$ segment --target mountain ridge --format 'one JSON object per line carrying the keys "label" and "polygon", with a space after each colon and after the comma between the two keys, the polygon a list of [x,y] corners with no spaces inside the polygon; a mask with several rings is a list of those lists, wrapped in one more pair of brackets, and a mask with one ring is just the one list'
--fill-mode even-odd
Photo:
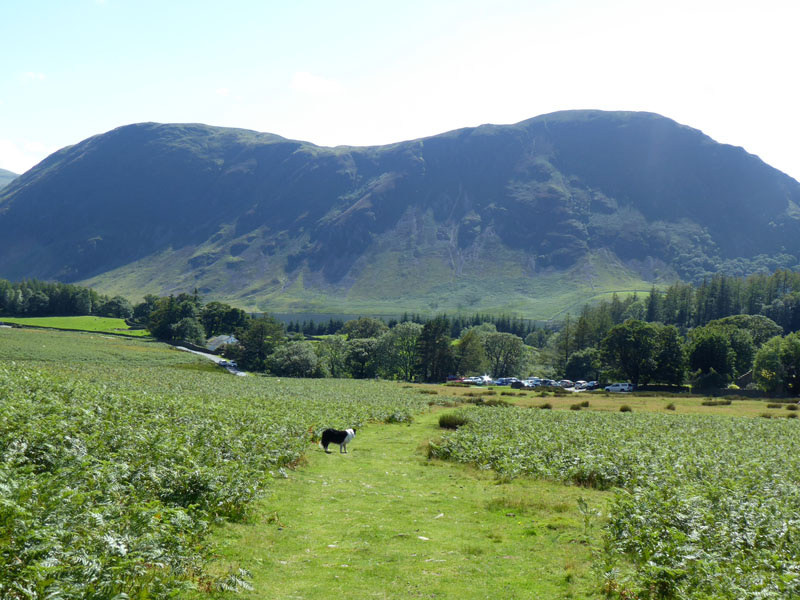
{"label": "mountain ridge", "polygon": [[748,272],[772,263],[790,267],[799,263],[800,184],[739,147],[716,143],[702,132],[653,113],[567,111],[538,116],[512,125],[483,125],[384,146],[320,146],[267,133],[194,124],[143,123],[123,126],[56,152],[0,192],[0,231],[11,243],[0,259],[0,276],[13,279],[29,277],[87,282],[102,291],[167,293],[197,287],[204,294],[258,310],[324,312],[390,310],[394,297],[398,310],[495,310],[536,311],[543,298],[563,297],[557,288],[567,286],[576,298],[623,287],[643,288],[677,278],[694,279],[717,270]]}

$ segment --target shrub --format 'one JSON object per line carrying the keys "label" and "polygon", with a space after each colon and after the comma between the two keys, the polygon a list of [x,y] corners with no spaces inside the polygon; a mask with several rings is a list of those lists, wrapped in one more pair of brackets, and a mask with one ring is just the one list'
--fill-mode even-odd
{"label": "shrub", "polygon": [[421,389],[417,391],[419,392],[417,393],[424,394],[437,395],[439,391],[432,389]]}
{"label": "shrub", "polygon": [[797,411],[800,407],[799,408],[797,404],[789,404],[785,405],[786,410],[793,411]]}
{"label": "shrub", "polygon": [[622,405],[619,410],[621,411],[619,412],[632,412],[632,408],[628,405]]}
{"label": "shrub", "polygon": [[731,405],[732,401],[726,398],[720,399],[714,399],[708,398],[700,403],[704,406],[724,406]]}
{"label": "shrub", "polygon": [[441,428],[454,430],[466,424],[468,420],[465,415],[458,413],[447,413],[440,416],[439,421],[439,427]]}
{"label": "shrub", "polygon": [[490,399],[483,401],[483,405],[487,406],[496,407],[498,406],[503,407],[510,407],[514,405],[504,400],[500,399]]}
{"label": "shrub", "polygon": [[765,413],[767,412],[759,414],[761,417],[769,419],[773,417],[772,416],[770,413]]}
{"label": "shrub", "polygon": [[786,418],[790,419],[794,419],[798,418],[798,417],[797,413],[791,413],[787,415]]}
{"label": "shrub", "polygon": [[582,406],[580,403],[577,403],[570,405],[570,410],[574,410],[578,411],[581,410]]}
{"label": "shrub", "polygon": [[675,411],[676,409],[675,405],[674,403],[670,403],[665,407],[667,411],[668,410]]}
{"label": "shrub", "polygon": [[549,410],[552,409],[552,405],[549,403],[544,403],[538,407],[541,409]]}
{"label": "shrub", "polygon": [[590,405],[588,400],[585,400],[580,403],[580,405],[581,407],[588,408]]}
{"label": "shrub", "polygon": [[768,403],[767,406],[767,408],[778,409],[782,408],[783,405],[779,403]]}

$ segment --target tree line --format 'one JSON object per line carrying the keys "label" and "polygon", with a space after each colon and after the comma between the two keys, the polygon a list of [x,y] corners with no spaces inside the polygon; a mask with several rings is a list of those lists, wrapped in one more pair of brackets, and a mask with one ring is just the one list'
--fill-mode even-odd
{"label": "tree line", "polygon": [[[618,297],[584,306],[575,318],[569,313],[561,322],[546,328],[526,319],[485,315],[424,317],[408,314],[387,323],[377,318],[364,317],[346,322],[331,320],[323,327],[312,322],[284,325],[269,315],[253,316],[222,302],[204,303],[197,291],[162,297],[149,295],[133,307],[125,298],[103,296],[92,290],[70,284],[30,281],[15,283],[0,280],[0,310],[4,314],[48,315],[93,314],[126,317],[147,327],[158,340],[186,340],[203,346],[208,338],[220,334],[234,335],[237,341],[225,348],[226,355],[238,361],[243,368],[282,376],[380,378],[441,382],[449,375],[489,374],[494,377],[536,375],[541,377],[597,380],[623,378],[637,384],[658,383],[678,385],[688,382],[699,388],[725,387],[749,375],[749,383],[771,393],[800,394],[800,273],[783,270],[744,278],[716,275],[695,285],[676,282],[663,291],[652,289],[649,294]],[[312,342],[305,334],[318,336]]]}
{"label": "tree line", "polygon": [[0,278],[0,314],[10,316],[78,316],[93,315],[120,318],[132,317],[133,308],[130,302],[122,296],[111,297],[100,294],[92,289],[72,284],[31,280],[13,283]]}
{"label": "tree line", "polygon": [[[435,316],[435,318],[445,319],[451,337],[455,338],[459,337],[461,331],[466,327],[489,323],[493,324],[498,332],[512,333],[523,338],[531,333],[548,327],[534,320],[513,316],[502,315],[498,316],[487,314],[476,313],[471,316],[456,315],[452,316],[445,314]],[[344,326],[345,320],[332,318],[325,322],[316,322],[312,319],[305,321],[288,321],[286,328],[289,333],[302,333],[307,336],[313,336],[332,335],[338,333]],[[416,313],[406,313],[398,318],[392,318],[385,321],[390,329],[399,323],[412,322],[423,325],[434,318]]]}

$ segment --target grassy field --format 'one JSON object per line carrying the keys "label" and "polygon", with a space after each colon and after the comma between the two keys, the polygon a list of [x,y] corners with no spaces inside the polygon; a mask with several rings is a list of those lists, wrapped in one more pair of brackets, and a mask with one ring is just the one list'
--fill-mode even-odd
{"label": "grassy field", "polygon": [[221,589],[229,585],[230,573],[211,580],[205,574],[210,524],[246,519],[252,502],[269,491],[273,478],[300,461],[312,437],[325,427],[362,426],[370,423],[407,421],[429,405],[421,396],[391,383],[368,381],[270,379],[263,377],[233,377],[208,361],[155,342],[99,334],[0,328],[0,541],[0,597],[6,600],[29,598],[170,598],[193,587],[210,586]]}
{"label": "grassy field", "polygon": [[413,424],[369,427],[348,445],[349,454],[326,454],[319,448],[309,447],[305,465],[274,485],[273,494],[258,505],[257,513],[251,523],[226,525],[215,536],[218,543],[216,568],[225,573],[243,567],[252,573],[253,590],[244,598],[327,598],[345,596],[356,598],[596,598],[599,592],[596,574],[591,571],[591,548],[598,543],[598,528],[585,525],[577,499],[584,498],[592,509],[604,507],[608,493],[528,479],[500,484],[490,472],[426,458],[426,440],[439,437],[438,411],[418,417]]}
{"label": "grassy field", "polygon": [[0,317],[0,322],[47,328],[105,333],[138,337],[147,337],[150,333],[146,330],[131,330],[123,319],[92,316],[70,316],[68,317]]}
{"label": "grassy field", "polygon": [[[760,416],[787,417],[797,412],[754,400],[733,400],[730,405],[702,406],[703,397],[532,393],[501,388],[485,389],[369,381],[234,377],[205,360],[150,340],[43,329],[0,329],[0,540],[0,597],[110,598],[122,593],[139,598],[328,598],[344,594],[354,598],[600,598],[756,598],[797,597],[800,568],[795,553],[800,502],[793,448],[800,442],[800,422]],[[324,454],[314,440],[325,426],[359,428],[348,454]],[[471,424],[452,433],[437,426],[440,415],[463,413]],[[495,400],[518,405],[503,409],[484,406]],[[625,403],[633,413],[619,413]]]}
{"label": "grassy field", "polygon": [[[771,401],[756,399],[741,399],[731,400],[686,394],[658,395],[651,393],[641,395],[634,393],[608,393],[603,391],[555,393],[548,391],[525,391],[496,386],[466,388],[457,386],[419,386],[419,390],[426,390],[440,398],[460,402],[500,400],[525,408],[538,408],[546,404],[553,410],[573,410],[574,405],[588,402],[588,406],[579,408],[585,411],[607,411],[618,412],[622,406],[630,407],[632,412],[659,413],[677,415],[701,415],[791,418],[800,411],[794,411],[795,403],[781,403],[774,406]],[[703,405],[710,401],[714,405]]]}

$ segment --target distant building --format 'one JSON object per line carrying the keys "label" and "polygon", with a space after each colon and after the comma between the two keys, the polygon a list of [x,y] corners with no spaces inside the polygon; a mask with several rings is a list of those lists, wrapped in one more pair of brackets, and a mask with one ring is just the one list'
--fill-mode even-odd
{"label": "distant building", "polygon": [[239,342],[234,336],[230,335],[220,335],[209,339],[207,342],[206,347],[213,352],[220,348],[222,345],[229,344],[233,344]]}

